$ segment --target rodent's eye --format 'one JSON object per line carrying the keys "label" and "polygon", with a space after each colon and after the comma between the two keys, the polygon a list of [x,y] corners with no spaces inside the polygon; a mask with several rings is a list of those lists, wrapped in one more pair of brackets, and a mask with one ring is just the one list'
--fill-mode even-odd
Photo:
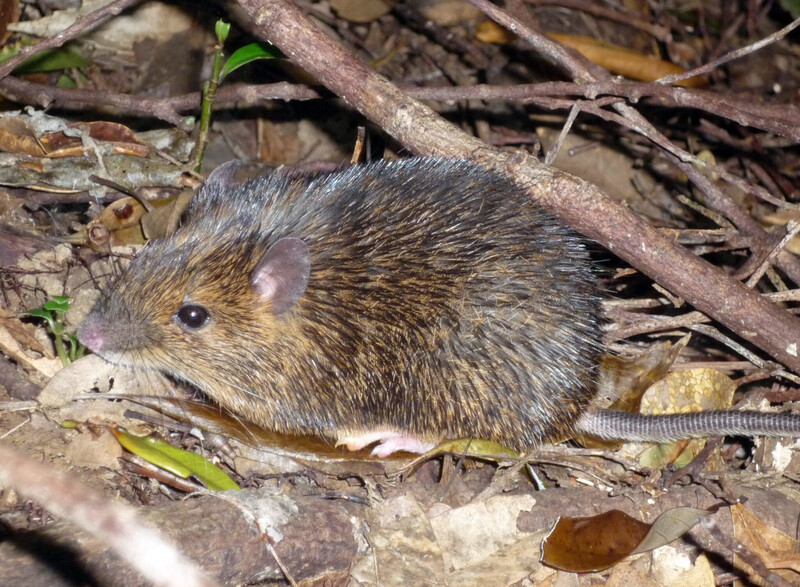
{"label": "rodent's eye", "polygon": [[210,315],[207,309],[202,306],[193,304],[187,304],[180,307],[173,318],[186,330],[199,330],[206,326],[210,320]]}

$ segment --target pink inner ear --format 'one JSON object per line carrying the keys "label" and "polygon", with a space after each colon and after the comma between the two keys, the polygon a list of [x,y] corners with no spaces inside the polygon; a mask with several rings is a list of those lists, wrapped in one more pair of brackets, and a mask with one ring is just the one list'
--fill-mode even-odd
{"label": "pink inner ear", "polygon": [[278,283],[276,282],[277,278],[273,273],[262,272],[259,274],[254,272],[253,287],[258,291],[261,298],[267,300],[274,300],[279,289]]}
{"label": "pink inner ear", "polygon": [[297,238],[283,238],[275,243],[264,255],[254,270],[251,276],[251,285],[259,297],[270,304],[272,312],[277,315],[290,310],[305,292],[310,275],[310,255],[307,245],[301,240]]}

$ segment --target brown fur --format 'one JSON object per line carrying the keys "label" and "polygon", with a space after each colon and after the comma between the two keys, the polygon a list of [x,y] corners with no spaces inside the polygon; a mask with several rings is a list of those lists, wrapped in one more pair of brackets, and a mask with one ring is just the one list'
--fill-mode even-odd
{"label": "brown fur", "polygon": [[[99,303],[80,330],[102,356],[120,363],[160,370],[188,381],[243,418],[281,432],[341,437],[343,433],[392,429],[434,442],[448,436],[487,438],[518,448],[534,446],[570,431],[594,395],[595,361],[599,349],[598,304],[592,268],[582,240],[530,201],[528,194],[503,178],[467,162],[413,158],[401,162],[372,164],[305,179],[287,179],[272,175],[237,185],[212,179],[191,205],[183,227],[174,236],[147,246]],[[308,245],[312,271],[306,292],[290,311],[276,316],[251,287],[250,275],[269,247],[282,237],[298,237]],[[207,327],[190,333],[177,324],[174,315],[186,301],[206,307],[212,318]]]}

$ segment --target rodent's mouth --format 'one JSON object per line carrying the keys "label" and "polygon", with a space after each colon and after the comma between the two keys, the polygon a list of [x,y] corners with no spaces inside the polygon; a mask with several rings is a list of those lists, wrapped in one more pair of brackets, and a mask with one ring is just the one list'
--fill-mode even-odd
{"label": "rodent's mouth", "polygon": [[129,368],[148,369],[147,366],[130,360],[126,360],[125,353],[110,351],[101,351],[103,352],[92,351],[106,361],[117,366]]}

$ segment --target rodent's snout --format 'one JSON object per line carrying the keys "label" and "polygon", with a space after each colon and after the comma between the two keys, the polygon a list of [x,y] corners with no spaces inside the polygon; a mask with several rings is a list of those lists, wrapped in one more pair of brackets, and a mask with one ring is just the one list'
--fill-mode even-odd
{"label": "rodent's snout", "polygon": [[77,332],[77,336],[80,342],[93,352],[100,354],[102,350],[104,342],[104,337],[101,325],[98,322],[93,315],[89,315],[79,327]]}

